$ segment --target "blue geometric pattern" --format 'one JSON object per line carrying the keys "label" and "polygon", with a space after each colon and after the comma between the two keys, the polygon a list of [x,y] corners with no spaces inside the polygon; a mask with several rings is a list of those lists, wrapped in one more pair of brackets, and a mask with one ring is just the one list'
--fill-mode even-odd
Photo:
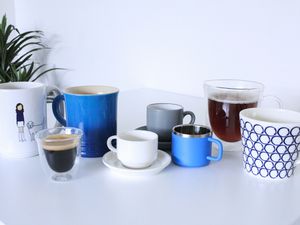
{"label": "blue geometric pattern", "polygon": [[271,126],[264,127],[258,124],[252,124],[248,121],[240,120],[243,150],[243,160],[246,171],[254,175],[273,179],[278,178],[282,179],[293,175],[295,167],[295,162],[297,159],[299,154],[300,140],[300,127],[296,126],[291,128],[283,127],[278,128]]}

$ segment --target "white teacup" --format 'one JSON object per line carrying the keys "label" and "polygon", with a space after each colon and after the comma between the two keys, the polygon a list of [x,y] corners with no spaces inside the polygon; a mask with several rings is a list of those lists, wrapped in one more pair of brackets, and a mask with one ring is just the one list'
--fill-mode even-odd
{"label": "white teacup", "polygon": [[[131,168],[137,169],[141,168],[145,168],[149,166],[157,159],[158,141],[158,134],[149,131],[135,130],[132,131],[124,132],[117,135],[111,136],[107,141],[107,145],[110,150],[117,153],[118,158],[124,166]],[[115,138],[117,141],[117,148],[113,147],[111,143]]]}
{"label": "white teacup", "polygon": [[279,109],[255,108],[251,108],[240,111],[240,120],[243,150],[243,155],[244,167],[248,173],[264,178],[279,179],[289,178],[294,172],[295,166],[299,163],[298,159],[300,143],[300,113],[294,111]]}

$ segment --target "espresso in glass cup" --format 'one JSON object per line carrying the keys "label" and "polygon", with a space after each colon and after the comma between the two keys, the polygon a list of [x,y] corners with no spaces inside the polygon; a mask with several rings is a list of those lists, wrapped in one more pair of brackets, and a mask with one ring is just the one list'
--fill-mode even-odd
{"label": "espresso in glass cup", "polygon": [[241,140],[240,125],[239,114],[241,110],[248,108],[255,108],[258,106],[263,93],[264,85],[258,82],[252,81],[241,80],[227,79],[221,79],[219,80],[213,80],[205,81],[204,86],[205,93],[207,102],[208,114],[209,123],[215,135],[220,139],[227,142],[236,142]]}
{"label": "espresso in glass cup", "polygon": [[36,139],[38,143],[39,154],[42,166],[45,172],[52,180],[59,181],[66,181],[74,178],[77,168],[80,156],[81,150],[81,146],[80,141],[82,136],[82,132],[80,129],[67,127],[57,127],[59,128],[47,129],[41,131],[36,134]]}

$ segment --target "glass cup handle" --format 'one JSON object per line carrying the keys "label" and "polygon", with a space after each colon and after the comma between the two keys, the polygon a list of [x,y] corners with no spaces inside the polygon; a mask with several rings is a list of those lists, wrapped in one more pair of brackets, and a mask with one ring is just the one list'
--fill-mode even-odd
{"label": "glass cup handle", "polygon": [[117,139],[117,135],[114,135],[112,136],[107,139],[107,147],[113,152],[117,153],[117,149],[112,145],[112,141],[115,139]]}
{"label": "glass cup handle", "polygon": [[281,99],[273,95],[265,95],[264,97],[263,95],[262,102],[265,101],[266,101],[267,98],[271,99],[276,103],[278,108],[282,108],[282,104],[283,106]]}
{"label": "glass cup handle", "polygon": [[183,113],[183,117],[188,116],[186,115],[190,115],[191,119],[189,123],[190,124],[194,124],[195,120],[195,114],[191,111],[184,111]]}
{"label": "glass cup handle", "polygon": [[213,142],[213,143],[217,144],[218,148],[218,155],[216,157],[212,156],[207,156],[207,158],[206,156],[207,160],[214,161],[220,161],[222,159],[223,151],[223,146],[221,142],[221,141],[218,140],[210,137],[208,139],[209,142]]}

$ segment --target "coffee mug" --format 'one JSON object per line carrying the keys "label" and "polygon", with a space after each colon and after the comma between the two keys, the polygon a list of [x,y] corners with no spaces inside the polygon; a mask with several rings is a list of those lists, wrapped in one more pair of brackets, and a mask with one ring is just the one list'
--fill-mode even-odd
{"label": "coffee mug", "polygon": [[171,140],[172,128],[175,126],[183,123],[183,118],[188,115],[191,117],[189,124],[193,124],[195,121],[195,116],[193,112],[189,111],[184,111],[183,107],[181,105],[170,103],[155,103],[147,106],[147,130],[157,133],[160,141],[169,141]]}
{"label": "coffee mug", "polygon": [[47,95],[51,93],[59,93],[58,89],[44,85],[45,84],[34,82],[11,82],[9,83],[4,83],[0,84],[0,101],[3,106],[0,112],[0,122],[1,126],[0,133],[0,155],[5,157],[22,158],[34,156],[38,154],[37,144],[35,140],[35,135],[38,131],[47,128],[47,112],[46,105]]}
{"label": "coffee mug", "polygon": [[254,108],[250,109],[246,109],[240,112],[240,122],[242,138],[243,152],[243,162],[245,170],[249,173],[258,177],[274,179],[282,179],[290,177],[294,172],[295,167],[297,163],[297,159],[299,154],[300,134],[300,113],[288,110],[267,108]]}
{"label": "coffee mug", "polygon": [[[60,95],[55,98],[52,106],[53,112],[56,118],[63,126],[74,127],[83,130],[83,136],[81,142],[81,155],[84,157],[102,157],[105,153],[109,151],[106,145],[107,138],[115,134],[116,134],[117,124],[117,99],[119,90],[115,87],[103,86],[77,86],[67,88],[63,91],[63,95]],[[60,114],[59,106],[62,100],[65,100],[66,115],[66,119]]]}
{"label": "coffee mug", "polygon": [[[178,125],[173,128],[172,137],[172,159],[174,163],[180,166],[187,167],[199,167],[206,166],[212,161],[219,161],[222,159],[223,149],[222,143],[219,140],[212,138],[212,133],[209,127],[204,126],[200,125]],[[216,157],[211,155],[212,147],[212,143],[215,143],[218,147],[218,154]]]}
{"label": "coffee mug", "polygon": [[[149,167],[157,158],[158,142],[158,135],[152,132],[148,131],[137,130],[133,130],[109,137],[107,141],[107,145],[110,150],[117,153],[118,158],[123,165],[127,167],[136,169]],[[112,142],[115,138],[117,141],[117,149],[112,144]]]}

